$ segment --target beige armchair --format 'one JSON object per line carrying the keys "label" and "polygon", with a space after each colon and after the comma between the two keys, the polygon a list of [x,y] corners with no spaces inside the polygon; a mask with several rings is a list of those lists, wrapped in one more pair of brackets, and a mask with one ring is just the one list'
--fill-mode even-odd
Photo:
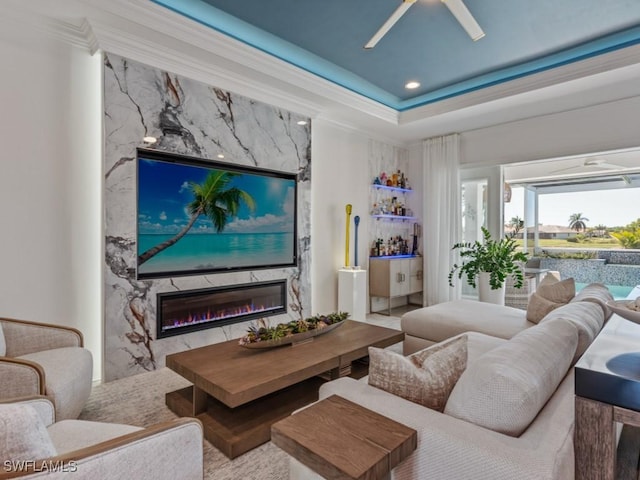
{"label": "beige armchair", "polygon": [[125,478],[159,480],[203,480],[203,429],[199,420],[191,418],[182,418],[145,428],[116,424],[77,420],[64,420],[56,423],[53,405],[46,397],[36,397],[0,404],[0,425],[7,435],[0,435],[0,478],[92,479],[113,480]]}
{"label": "beige armchair", "polygon": [[83,347],[83,338],[81,332],[72,328],[48,324],[4,318],[0,318],[0,399],[9,399],[37,395],[44,395],[52,401],[56,411],[56,418],[60,419],[77,418],[85,404],[91,390],[93,365],[91,353]]}

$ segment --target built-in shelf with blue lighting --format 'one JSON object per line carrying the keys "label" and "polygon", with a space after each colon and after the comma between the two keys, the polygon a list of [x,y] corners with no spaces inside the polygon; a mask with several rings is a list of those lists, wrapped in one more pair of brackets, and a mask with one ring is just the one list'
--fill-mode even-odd
{"label": "built-in shelf with blue lighting", "polygon": [[382,218],[387,219],[410,220],[414,220],[418,218],[414,216],[404,216],[388,214],[374,214],[376,215],[372,215],[372,217],[378,219]]}
{"label": "built-in shelf with blue lighting", "polygon": [[369,257],[371,258],[382,259],[390,259],[411,258],[416,258],[420,255],[404,254],[402,255],[393,255],[377,256],[373,255]]}
{"label": "built-in shelf with blue lighting", "polygon": [[404,188],[388,186],[386,185],[376,184],[374,184],[371,186],[377,189],[381,189],[393,191],[402,192],[411,192],[414,190]]}

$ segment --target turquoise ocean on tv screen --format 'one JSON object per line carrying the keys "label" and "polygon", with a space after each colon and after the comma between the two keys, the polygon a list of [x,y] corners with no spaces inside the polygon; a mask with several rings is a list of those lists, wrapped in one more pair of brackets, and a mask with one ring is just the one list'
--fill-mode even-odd
{"label": "turquoise ocean on tv screen", "polygon": [[[138,267],[139,273],[145,274],[169,271],[183,271],[207,269],[223,269],[229,267],[241,267],[261,266],[281,264],[291,264],[293,260],[293,236],[291,232],[286,233],[216,234],[187,234],[176,243],[156,255]],[[138,239],[138,255],[172,237],[174,235],[148,234],[139,234]]]}

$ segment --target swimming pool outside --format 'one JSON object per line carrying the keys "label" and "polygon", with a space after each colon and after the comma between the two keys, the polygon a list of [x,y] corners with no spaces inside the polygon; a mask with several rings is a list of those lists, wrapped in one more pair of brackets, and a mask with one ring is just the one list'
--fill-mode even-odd
{"label": "swimming pool outside", "polygon": [[625,298],[635,286],[640,285],[640,265],[630,264],[626,265],[609,263],[604,259],[569,259],[541,258],[540,264],[541,268],[553,271],[558,271],[562,279],[572,277],[575,279],[577,285],[585,285],[591,283],[602,283],[608,286],[615,298],[621,299]]}
{"label": "swimming pool outside", "polygon": [[[633,290],[634,286],[610,285],[605,285],[609,290],[615,299],[625,299],[630,293]],[[589,284],[585,283],[576,283],[576,292],[580,291],[583,288]]]}

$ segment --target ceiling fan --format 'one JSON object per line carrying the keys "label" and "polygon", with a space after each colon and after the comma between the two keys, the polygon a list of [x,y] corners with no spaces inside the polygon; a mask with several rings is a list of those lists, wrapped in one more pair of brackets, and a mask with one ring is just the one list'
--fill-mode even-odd
{"label": "ceiling fan", "polygon": [[562,173],[579,172],[585,170],[593,169],[600,170],[617,170],[629,168],[624,166],[610,163],[604,159],[600,158],[589,158],[584,160],[582,164],[574,166],[563,168],[555,170],[550,173]]}
{"label": "ceiling fan", "polygon": [[[469,35],[473,41],[483,38],[485,34],[479,25],[471,14],[462,0],[441,0],[449,9]],[[417,0],[403,0],[400,5],[374,35],[364,47],[366,49],[372,49]]]}

